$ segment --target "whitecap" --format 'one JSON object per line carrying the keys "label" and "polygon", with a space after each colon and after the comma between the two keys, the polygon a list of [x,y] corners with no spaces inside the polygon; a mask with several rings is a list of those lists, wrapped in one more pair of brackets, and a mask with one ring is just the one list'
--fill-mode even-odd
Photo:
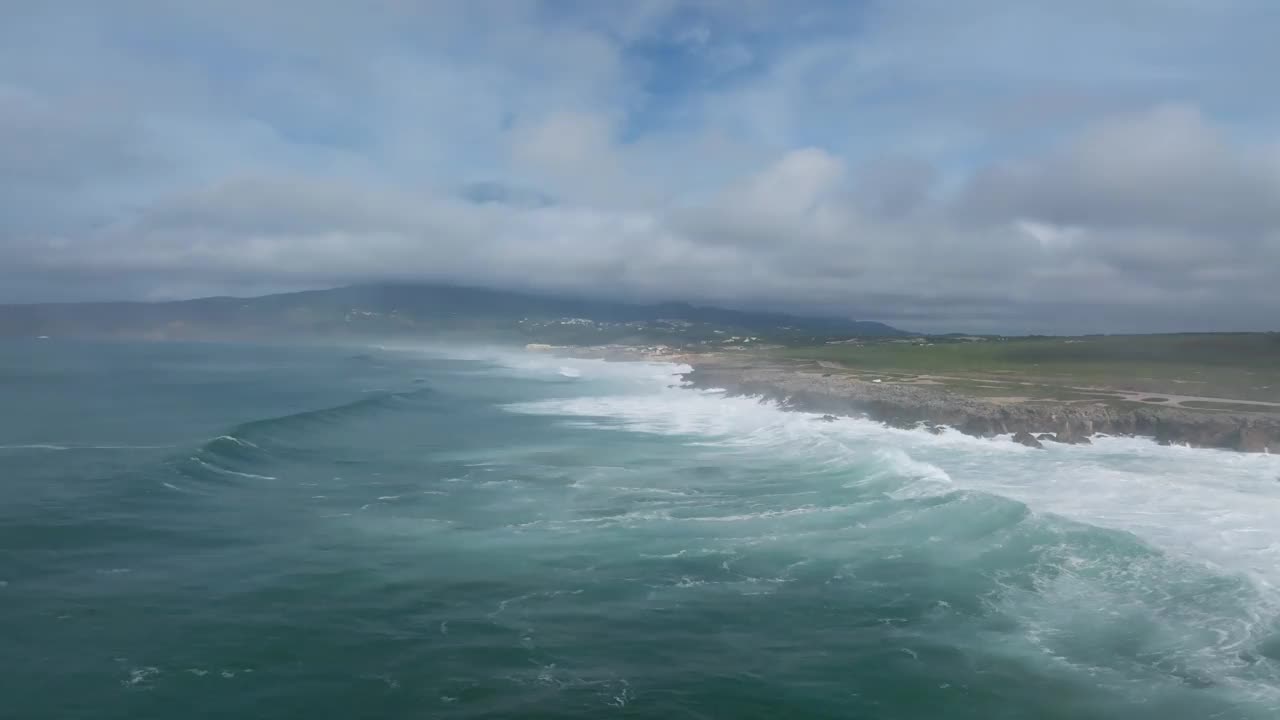
{"label": "whitecap", "polygon": [[[1089,446],[1050,445],[1038,451],[1001,439],[972,437],[948,428],[938,434],[890,427],[867,419],[849,418],[837,423],[813,422],[820,414],[785,410],[772,401],[669,386],[684,367],[650,363],[611,363],[609,371],[619,382],[599,386],[602,392],[506,404],[508,412],[576,420],[599,432],[633,432],[668,436],[697,447],[749,455],[753,462],[790,462],[792,467],[820,467],[834,474],[846,467],[859,478],[840,482],[852,486],[875,474],[891,497],[905,500],[970,489],[1016,500],[1039,512],[1049,512],[1094,525],[1130,532],[1155,546],[1197,562],[1210,562],[1280,591],[1280,507],[1280,456],[1161,446],[1143,438],[1099,437]],[[666,519],[633,514],[613,522]],[[654,378],[655,366],[663,368],[662,379]]]}
{"label": "whitecap", "polygon": [[208,470],[219,473],[241,477],[249,479],[268,480],[278,480],[273,476],[268,476],[242,472],[233,470],[207,462],[193,455],[190,459]]}

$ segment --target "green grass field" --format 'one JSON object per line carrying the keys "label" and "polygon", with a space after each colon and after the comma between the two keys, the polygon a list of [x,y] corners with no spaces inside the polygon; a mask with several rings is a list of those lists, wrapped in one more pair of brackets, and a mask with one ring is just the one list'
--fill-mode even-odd
{"label": "green grass field", "polygon": [[[829,361],[854,370],[948,376],[968,379],[1034,383],[1043,386],[1102,387],[1151,393],[1276,402],[1280,402],[1280,333],[1252,333],[1248,334],[1209,334],[990,339],[982,342],[944,342],[936,340],[918,344],[869,341],[861,345],[829,345],[778,349],[779,356],[796,359]],[[959,390],[982,394],[985,389],[956,381],[947,381]]]}

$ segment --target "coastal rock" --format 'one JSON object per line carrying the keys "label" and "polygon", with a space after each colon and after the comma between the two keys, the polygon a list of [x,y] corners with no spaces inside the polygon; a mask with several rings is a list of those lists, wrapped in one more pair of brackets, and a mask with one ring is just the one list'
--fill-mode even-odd
{"label": "coastal rock", "polygon": [[1092,444],[1091,438],[1087,435],[1082,434],[1074,430],[1058,433],[1058,442],[1067,444],[1086,445]]}
{"label": "coastal rock", "polygon": [[1105,405],[1046,402],[1009,403],[958,394],[937,386],[896,383],[870,383],[847,375],[807,372],[788,365],[773,365],[752,359],[728,361],[710,356],[704,361],[693,357],[685,359],[695,368],[684,376],[692,387],[723,389],[728,394],[760,397],[790,408],[838,416],[867,417],[893,427],[938,431],[945,425],[972,436],[983,437],[1024,433],[1041,443],[1050,441],[1071,444],[1089,444],[1093,435],[1148,437],[1162,444],[1227,449],[1249,452],[1280,452],[1280,415],[1199,410],[1169,405],[1151,405],[1129,409]]}
{"label": "coastal rock", "polygon": [[1013,442],[1034,448],[1043,449],[1042,443],[1028,432],[1024,430],[1018,432],[1013,435],[1012,440]]}
{"label": "coastal rock", "polygon": [[[1237,449],[1247,452],[1270,452],[1275,438],[1270,437],[1265,429],[1247,425],[1241,429]],[[1275,448],[1280,452],[1280,447]]]}

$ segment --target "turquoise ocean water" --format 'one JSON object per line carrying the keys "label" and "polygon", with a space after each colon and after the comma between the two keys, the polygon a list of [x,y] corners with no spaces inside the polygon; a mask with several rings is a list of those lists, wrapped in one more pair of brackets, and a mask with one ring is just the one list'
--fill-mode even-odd
{"label": "turquoise ocean water", "polygon": [[1036,451],[1009,442],[893,430],[852,418],[829,423],[743,398],[680,388],[677,366],[559,359],[517,351],[448,347],[326,348],[31,341],[0,344],[0,700],[5,718],[1064,718],[1280,718],[1280,457],[1170,448],[1128,438]]}

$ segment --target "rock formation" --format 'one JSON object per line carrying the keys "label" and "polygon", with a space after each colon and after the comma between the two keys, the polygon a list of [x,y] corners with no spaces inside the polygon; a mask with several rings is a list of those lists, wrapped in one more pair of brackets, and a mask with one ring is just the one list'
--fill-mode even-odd
{"label": "rock formation", "polygon": [[684,377],[697,388],[721,388],[730,394],[760,396],[792,408],[830,415],[864,416],[897,427],[931,427],[946,425],[973,436],[1013,435],[1024,444],[1049,440],[1073,444],[1086,444],[1097,434],[1150,437],[1161,443],[1256,452],[1280,451],[1280,415],[1195,410],[1158,405],[1129,408],[1094,402],[1033,401],[1009,403],[959,395],[936,386],[865,382],[850,376],[815,373],[788,367],[710,363],[698,365]]}

